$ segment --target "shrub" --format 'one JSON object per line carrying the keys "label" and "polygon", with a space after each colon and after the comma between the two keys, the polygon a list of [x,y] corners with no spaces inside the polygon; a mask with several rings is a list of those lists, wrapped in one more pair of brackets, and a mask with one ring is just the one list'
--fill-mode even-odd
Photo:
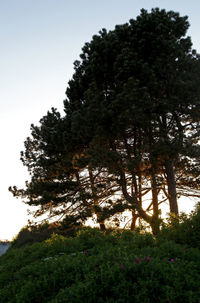
{"label": "shrub", "polygon": [[44,222],[44,223],[37,225],[29,225],[22,228],[16,237],[12,242],[12,246],[16,248],[18,248],[22,247],[26,245],[31,245],[34,243],[43,241],[50,238],[53,233],[59,234],[67,237],[70,236],[75,236],[80,227],[68,228],[63,228],[65,227],[61,224],[57,223],[52,223]]}
{"label": "shrub", "polygon": [[189,215],[187,215],[183,213],[178,217],[170,217],[169,216],[167,225],[164,225],[161,232],[160,236],[157,238],[162,239],[164,239],[163,238],[175,241],[177,243],[184,244],[190,247],[196,247],[200,248],[200,204],[197,204],[196,209]]}
{"label": "shrub", "polygon": [[0,302],[5,303],[40,303],[76,302],[87,303],[115,302],[120,303],[152,303],[156,302],[163,303],[197,303],[200,297],[200,251],[196,248],[189,248],[185,245],[175,243],[175,241],[163,238],[157,242],[149,233],[142,234],[126,231],[118,231],[114,233],[106,234],[97,229],[83,228],[78,233],[76,237],[71,238],[56,234],[52,234],[50,238],[44,241],[18,248],[11,247],[7,253],[0,258]]}
{"label": "shrub", "polygon": [[26,226],[21,229],[17,236],[12,242],[12,246],[14,247],[18,247],[18,248],[28,244],[32,244],[36,242],[41,242],[50,237],[53,232],[54,231],[48,228],[49,225],[45,223],[45,224],[40,226],[34,227]]}

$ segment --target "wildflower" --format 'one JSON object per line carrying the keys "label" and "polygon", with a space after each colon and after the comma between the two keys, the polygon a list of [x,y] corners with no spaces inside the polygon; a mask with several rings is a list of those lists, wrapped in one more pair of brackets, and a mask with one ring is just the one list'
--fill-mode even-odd
{"label": "wildflower", "polygon": [[145,260],[149,262],[150,260],[150,258],[149,257],[144,258],[147,259]]}
{"label": "wildflower", "polygon": [[186,247],[185,252],[188,252],[188,248],[187,249]]}
{"label": "wildflower", "polygon": [[83,254],[85,254],[86,256],[87,253],[86,249],[85,251],[84,249]]}
{"label": "wildflower", "polygon": [[172,258],[171,260],[170,258],[170,262],[174,262],[176,260]]}
{"label": "wildflower", "polygon": [[139,257],[136,261],[137,265],[138,264],[142,261],[141,260]]}
{"label": "wildflower", "polygon": [[123,263],[122,265],[121,263],[120,268],[123,269],[124,267]]}

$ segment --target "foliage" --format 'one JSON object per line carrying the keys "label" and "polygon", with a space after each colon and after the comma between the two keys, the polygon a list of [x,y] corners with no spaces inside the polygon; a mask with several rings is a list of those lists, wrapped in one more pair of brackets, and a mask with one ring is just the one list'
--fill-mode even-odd
{"label": "foliage", "polygon": [[174,240],[176,243],[185,244],[189,246],[187,247],[198,247],[200,250],[200,203],[198,203],[194,211],[192,211],[190,215],[187,215],[183,213],[178,217],[173,217],[173,216],[168,218],[168,223],[162,227],[160,238],[164,238],[163,237],[170,240]]}
{"label": "foliage", "polygon": [[[56,303],[60,302],[115,303],[141,302],[146,303],[197,303],[200,299],[200,210],[199,206],[190,216],[183,215],[178,217],[177,195],[188,195],[199,189],[199,146],[200,64],[199,55],[192,48],[191,39],[185,35],[189,25],[186,17],[180,17],[178,13],[153,8],[150,14],[143,9],[137,18],[108,32],[104,29],[92,38],[91,42],[84,45],[80,59],[74,63],[75,72],[68,84],[64,106],[65,114],[64,118],[53,108],[40,121],[40,126],[31,125],[31,136],[25,142],[25,150],[21,154],[21,160],[30,172],[31,178],[24,189],[9,187],[14,196],[25,198],[25,203],[39,207],[33,213],[35,217],[49,213],[49,219],[57,219],[57,225],[28,226],[22,229],[7,252],[0,259],[0,302],[21,303]],[[130,231],[116,229],[110,232],[105,232],[105,220],[122,212],[127,209],[132,211],[131,229],[138,217],[151,225],[154,235],[146,232]],[[169,200],[170,210],[173,214],[157,236],[161,222],[159,206],[165,200]],[[80,226],[91,216],[95,216],[102,230]],[[144,197],[147,193],[153,195],[149,207],[144,208]]]}
{"label": "foliage", "polygon": [[21,303],[46,302],[50,303],[67,302],[71,303],[88,302],[93,303],[110,302],[125,303],[134,302],[138,303],[143,302],[152,303],[157,302],[170,303],[197,303],[200,296],[200,288],[199,284],[200,274],[200,249],[192,248],[183,244],[178,244],[172,240],[168,240],[164,236],[158,240],[148,233],[142,234],[136,232],[117,230],[107,234],[97,229],[87,228],[80,230],[74,238],[65,237],[61,235],[54,234],[47,240],[20,248],[11,247],[0,259],[0,302]]}
{"label": "foliage", "polygon": [[31,225],[24,226],[20,231],[17,236],[13,239],[12,243],[12,247],[19,248],[24,246],[28,244],[32,244],[36,242],[41,242],[51,237],[51,235],[55,233],[61,235],[70,236],[74,236],[81,227],[77,228],[72,228],[70,229],[65,226],[64,222],[63,222],[59,224],[55,224],[55,223],[51,224],[46,221],[41,224]]}
{"label": "foliage", "polygon": [[[31,125],[31,135],[25,142],[25,150],[21,154],[21,160],[30,172],[31,179],[23,190],[16,187],[9,187],[14,196],[25,198],[26,204],[37,206],[37,210],[33,211],[35,218],[44,214],[58,221],[63,220],[71,227],[83,224],[88,218],[95,217],[102,230],[106,229],[105,221],[125,210],[130,210],[132,214],[131,228],[135,229],[135,223],[138,218],[142,219],[151,226],[154,235],[158,234],[161,222],[160,213],[160,205],[168,199],[170,212],[178,215],[178,206],[177,197],[183,195],[197,195],[200,188],[199,159],[200,147],[198,143],[200,132],[199,118],[200,102],[200,57],[192,47],[191,39],[186,34],[189,26],[188,17],[182,17],[176,12],[155,8],[149,13],[143,9],[138,17],[122,25],[117,25],[113,31],[102,30],[83,46],[80,59],[74,62],[74,74],[68,84],[64,106],[65,114],[63,118],[53,107],[40,121],[40,126]],[[147,194],[151,195],[151,201],[146,208],[144,201]]]}
{"label": "foliage", "polygon": [[[199,55],[191,48],[192,44],[190,38],[185,36],[189,25],[186,17],[181,17],[175,12],[156,9],[152,9],[151,14],[142,9],[140,16],[128,23],[115,27],[115,30],[108,32],[104,29],[94,36],[90,43],[86,43],[80,56],[80,61],[76,61],[75,72],[66,92],[67,98],[64,104],[66,113],[72,121],[71,131],[79,138],[80,142],[88,142],[82,153],[90,155],[90,161],[94,168],[104,167],[115,176],[126,203],[126,208],[130,207],[140,217],[150,224],[154,233],[158,232],[160,220],[158,204],[162,202],[158,193],[162,191],[169,201],[171,212],[178,214],[177,195],[177,187],[181,196],[186,186],[191,187],[191,179],[195,176],[195,184],[197,189],[199,184],[198,169],[198,162],[199,146],[196,141],[199,136],[199,118],[195,113],[199,112],[200,89],[199,91],[200,72]],[[152,192],[152,217],[143,207],[143,197],[146,189]],[[124,205],[121,201],[121,212]],[[182,172],[185,163],[185,173]],[[195,97],[191,98],[194,91]]]}
{"label": "foliage", "polygon": [[30,227],[26,226],[22,228],[18,234],[12,242],[12,246],[15,247],[20,247],[28,244],[32,244],[36,242],[41,242],[50,237],[52,233],[52,231],[48,229],[48,227],[43,224],[43,226],[39,228]]}

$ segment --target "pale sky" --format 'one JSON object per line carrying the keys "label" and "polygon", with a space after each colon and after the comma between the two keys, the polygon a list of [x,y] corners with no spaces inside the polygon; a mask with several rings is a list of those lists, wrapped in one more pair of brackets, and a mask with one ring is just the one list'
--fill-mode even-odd
{"label": "pale sky", "polygon": [[[9,185],[15,185],[22,188],[28,177],[27,170],[19,159],[20,151],[24,149],[23,143],[30,134],[30,123],[37,124],[40,119],[52,106],[57,108],[62,112],[67,84],[73,72],[73,62],[77,59],[85,42],[91,41],[92,36],[103,28],[113,30],[116,24],[122,24],[139,15],[141,7],[149,10],[156,7],[177,11],[182,15],[188,15],[191,26],[188,33],[192,38],[194,48],[200,53],[200,40],[199,36],[200,22],[200,1],[194,0],[105,0],[0,0],[0,104],[1,108],[0,115],[0,137],[1,141],[0,156],[0,191],[1,195],[0,204],[0,239],[12,239],[27,222],[28,217],[26,212],[27,206],[18,199],[14,198],[8,190]],[[192,209],[193,203],[182,202],[179,206],[180,210],[188,211]]]}

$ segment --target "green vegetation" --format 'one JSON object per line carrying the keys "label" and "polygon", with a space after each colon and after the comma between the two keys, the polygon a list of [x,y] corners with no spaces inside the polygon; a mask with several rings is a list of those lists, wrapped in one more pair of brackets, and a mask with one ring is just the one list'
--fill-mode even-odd
{"label": "green vegetation", "polygon": [[[41,119],[39,126],[31,125],[31,135],[25,140],[25,150],[21,152],[21,160],[28,169],[31,178],[21,190],[15,186],[9,188],[14,196],[22,198],[30,206],[36,206],[32,212],[34,217],[48,218],[50,223],[39,227],[32,225],[25,227],[19,234],[5,255],[0,258],[0,299],[2,303],[46,303],[104,303],[200,303],[200,211],[198,207],[190,216],[182,215],[178,217],[178,198],[182,196],[199,197],[200,185],[200,147],[199,143],[200,131],[200,55],[193,49],[191,39],[185,35],[189,26],[187,19],[172,11],[153,9],[149,14],[146,10],[141,10],[141,15],[125,24],[116,26],[113,31],[102,30],[83,46],[79,61],[75,61],[73,78],[68,83],[63,117],[54,107]],[[108,226],[116,219],[117,224],[125,210],[129,210],[131,215],[130,230],[108,230]],[[161,204],[167,201],[171,215],[168,224],[164,224],[161,215]],[[96,220],[100,229],[82,227],[88,218]],[[152,234],[137,229],[137,220],[151,227]]]}
{"label": "green vegetation", "polygon": [[[19,248],[15,248],[17,240],[16,238],[15,243],[0,259],[0,302],[32,303],[47,302],[52,303],[67,302],[72,303],[87,302],[96,303],[105,302],[130,303],[134,302],[143,303],[159,302],[172,303],[198,303],[200,298],[200,249],[199,240],[200,230],[199,221],[200,211],[198,207],[192,214],[181,218],[181,222],[176,218],[163,228],[158,238],[147,232],[135,232],[117,229],[107,233],[94,228],[85,227],[79,230],[75,237],[67,237],[53,233],[49,239]],[[186,232],[185,242],[182,240]]]}
{"label": "green vegetation", "polygon": [[132,218],[130,227],[133,231],[138,219],[146,222],[151,228],[154,235],[158,235],[161,225],[161,211],[162,203],[167,201],[170,212],[178,216],[178,198],[182,196],[199,196],[200,184],[200,147],[199,143],[200,133],[200,56],[192,47],[191,38],[186,35],[189,25],[188,18],[172,11],[166,11],[155,8],[150,13],[143,9],[138,17],[122,25],[117,25],[113,31],[102,30],[83,46],[79,59],[74,64],[74,73],[67,86],[63,117],[54,107],[40,120],[39,126],[31,124],[31,133],[25,142],[25,147],[21,154],[21,160],[30,173],[30,181],[27,181],[24,188],[20,189],[15,186],[9,188],[13,195],[24,199],[25,203],[36,208],[31,212],[36,217],[49,217],[50,221],[63,221],[68,228],[83,225],[88,218],[95,218],[102,232],[107,228],[107,224],[114,216],[118,216],[126,210],[130,211]]}

